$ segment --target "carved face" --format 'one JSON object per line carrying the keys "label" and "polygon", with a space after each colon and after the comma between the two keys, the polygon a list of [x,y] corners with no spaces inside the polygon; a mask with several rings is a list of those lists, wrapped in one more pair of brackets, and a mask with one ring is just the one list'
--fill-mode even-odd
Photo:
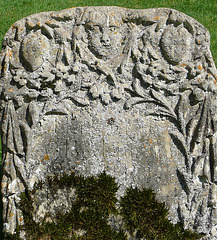
{"label": "carved face", "polygon": [[98,25],[92,24],[88,24],[87,28],[88,34],[88,46],[91,51],[99,58],[109,59],[121,53],[121,47],[123,40],[122,33],[121,35],[120,27],[116,25],[116,26],[112,24],[112,25],[108,23],[109,24],[96,24]]}

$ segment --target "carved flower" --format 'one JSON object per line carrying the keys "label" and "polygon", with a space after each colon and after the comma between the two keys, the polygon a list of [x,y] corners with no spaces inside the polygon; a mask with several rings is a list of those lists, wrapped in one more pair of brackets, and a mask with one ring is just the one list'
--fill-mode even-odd
{"label": "carved flower", "polygon": [[27,82],[28,77],[26,72],[22,70],[19,70],[15,72],[15,77],[14,75],[13,79],[19,86],[25,86]]}
{"label": "carved flower", "polygon": [[111,101],[110,92],[108,86],[109,85],[105,82],[98,83],[96,82],[91,86],[90,91],[91,94],[94,99],[99,98],[100,98],[102,102],[106,105],[108,105]]}
{"label": "carved flower", "polygon": [[182,88],[183,88],[183,84],[186,85],[186,79],[188,71],[184,68],[181,66],[173,66],[165,65],[156,61],[150,63],[150,65],[142,64],[137,64],[136,69],[137,71],[140,75],[141,80],[146,87],[154,87],[154,89],[161,90],[168,92],[172,94],[176,93],[177,92]]}
{"label": "carved flower", "polygon": [[114,88],[111,92],[111,97],[118,100],[122,99],[124,95],[125,91],[124,89],[125,85],[118,84],[116,87],[117,88]]}

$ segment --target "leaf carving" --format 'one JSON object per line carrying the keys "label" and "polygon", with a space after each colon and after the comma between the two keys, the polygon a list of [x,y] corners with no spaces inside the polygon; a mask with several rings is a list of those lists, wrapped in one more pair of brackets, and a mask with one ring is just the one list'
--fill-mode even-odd
{"label": "leaf carving", "polygon": [[185,158],[185,163],[188,170],[190,167],[190,159],[187,146],[186,143],[186,142],[182,134],[177,132],[173,132],[171,133],[170,134],[170,135],[174,143],[180,151],[184,156]]}
{"label": "leaf carving", "polygon": [[133,106],[137,104],[143,103],[147,101],[142,97],[135,97],[128,99],[125,103],[124,107],[125,109],[129,109]]}
{"label": "leaf carving", "polygon": [[144,93],[145,94],[142,88],[141,89],[141,85],[139,85],[139,80],[137,79],[135,79],[133,83],[133,88],[137,94],[141,97],[144,97]]}
{"label": "leaf carving", "polygon": [[177,174],[180,184],[185,192],[187,196],[188,195],[190,194],[190,190],[188,186],[188,180],[187,180],[185,175],[179,170],[177,168]]}
{"label": "leaf carving", "polygon": [[[207,100],[205,99],[202,104],[202,105],[198,111],[197,115],[195,116],[195,120],[197,121],[192,122],[192,126],[193,128],[190,132],[189,130],[190,135],[187,137],[189,137],[190,145],[190,152],[193,152],[196,144],[203,144],[203,139],[205,136],[206,127],[207,115]],[[196,122],[196,126],[195,124]]]}
{"label": "leaf carving", "polygon": [[173,109],[168,101],[165,96],[161,94],[153,89],[150,92],[154,99],[156,100],[157,104],[158,104],[166,108],[170,114],[174,119],[177,119],[177,117]]}
{"label": "leaf carving", "polygon": [[185,116],[187,109],[186,111],[187,103],[186,98],[182,95],[181,95],[177,104],[175,110],[177,117],[177,122],[180,129],[179,129],[184,136],[186,137],[186,121]]}

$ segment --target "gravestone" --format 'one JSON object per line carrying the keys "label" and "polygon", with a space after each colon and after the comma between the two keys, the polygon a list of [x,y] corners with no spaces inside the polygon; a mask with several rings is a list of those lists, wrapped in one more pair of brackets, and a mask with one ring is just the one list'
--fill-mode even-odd
{"label": "gravestone", "polygon": [[[151,188],[156,192],[158,199],[165,202],[169,208],[171,221],[175,223],[180,221],[188,228],[207,235],[209,239],[217,239],[217,214],[216,209],[217,191],[216,187],[217,175],[216,168],[217,110],[217,71],[209,48],[210,42],[209,32],[199,23],[187,15],[171,9],[149,9],[139,10],[114,7],[80,7],[60,11],[35,14],[18,21],[9,29],[4,38],[2,51],[0,57],[1,67],[0,71],[2,160],[2,178],[1,187],[3,206],[4,232],[14,233],[16,226],[23,224],[22,213],[19,208],[20,194],[27,189],[33,189],[35,184],[51,176],[59,176],[73,172],[87,176],[96,175],[104,171],[116,179],[120,187],[117,194],[119,199],[128,187]],[[34,199],[34,217],[36,222],[46,217],[46,213],[54,215],[59,208],[66,210],[70,207],[70,192],[60,191],[54,199],[42,189]]]}

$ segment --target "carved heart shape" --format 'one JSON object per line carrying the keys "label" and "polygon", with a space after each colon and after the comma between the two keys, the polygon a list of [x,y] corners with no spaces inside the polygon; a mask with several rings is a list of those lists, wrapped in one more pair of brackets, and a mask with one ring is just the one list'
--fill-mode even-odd
{"label": "carved heart shape", "polygon": [[172,26],[168,26],[170,27],[167,27],[162,36],[161,41],[161,45],[163,54],[168,61],[174,64],[177,64],[182,61],[186,60],[190,55],[191,38],[191,34],[188,32],[186,28],[182,27],[180,28]]}
{"label": "carved heart shape", "polygon": [[24,39],[22,43],[22,56],[25,62],[32,71],[34,71],[36,70],[43,64],[44,60],[43,58],[46,53],[49,52],[49,46],[50,46],[47,38],[41,34],[37,33],[31,33],[27,35]]}

